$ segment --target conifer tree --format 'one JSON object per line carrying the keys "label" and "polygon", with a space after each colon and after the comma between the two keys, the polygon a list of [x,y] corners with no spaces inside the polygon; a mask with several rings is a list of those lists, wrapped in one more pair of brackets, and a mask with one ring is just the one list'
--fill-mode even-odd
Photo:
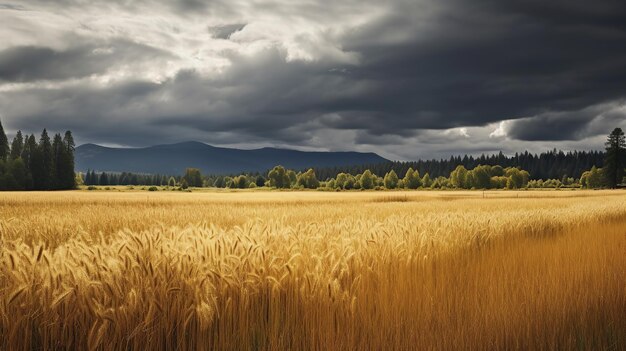
{"label": "conifer tree", "polygon": [[65,152],[66,162],[64,169],[64,178],[63,185],[65,189],[72,189],[76,187],[75,166],[74,157],[75,147],[75,143],[71,131],[66,131],[63,139],[63,143],[65,148]]}
{"label": "conifer tree", "polygon": [[109,185],[108,178],[107,174],[103,172],[102,172],[99,178],[99,182],[98,180],[99,185]]}
{"label": "conifer tree", "polygon": [[44,129],[41,136],[39,143],[39,149],[41,157],[39,161],[41,164],[41,168],[42,172],[40,180],[40,185],[42,190],[47,190],[53,188],[54,184],[55,177],[54,160],[54,155],[52,146],[51,141],[46,129]]}
{"label": "conifer tree", "polygon": [[58,133],[53,137],[52,148],[52,165],[54,178],[51,181],[51,185],[53,189],[63,189],[63,178],[65,163],[65,148],[61,137]]}
{"label": "conifer tree", "polygon": [[12,142],[11,147],[10,157],[13,161],[14,160],[21,157],[23,151],[24,145],[24,139],[21,131],[18,131]]}
{"label": "conifer tree", "polygon": [[621,128],[615,128],[608,136],[606,144],[606,151],[603,170],[606,184],[609,188],[616,188],[618,184],[620,184],[624,175],[624,167],[626,167],[626,142],[624,133]]}
{"label": "conifer tree", "polygon": [[29,168],[32,175],[33,181],[33,186],[35,190],[45,190],[47,186],[46,182],[49,177],[46,173],[43,158],[42,152],[40,146],[36,143],[34,135],[31,135],[28,143],[30,155],[29,160]]}
{"label": "conifer tree", "polygon": [[1,122],[0,120],[0,160],[4,161],[8,159],[10,151],[8,140]]}

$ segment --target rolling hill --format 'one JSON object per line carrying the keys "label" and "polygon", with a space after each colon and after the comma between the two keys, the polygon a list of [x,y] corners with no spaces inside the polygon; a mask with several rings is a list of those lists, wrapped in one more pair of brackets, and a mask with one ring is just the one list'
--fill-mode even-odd
{"label": "rolling hill", "polygon": [[235,174],[243,172],[263,172],[277,165],[296,170],[312,167],[329,167],[379,163],[389,161],[374,153],[346,152],[309,152],[275,148],[264,148],[248,150],[216,147],[198,142],[184,142],[175,144],[159,145],[142,148],[117,148],[105,147],[93,144],[85,144],[76,148],[75,157],[76,171],[84,171],[90,170],[113,172],[126,172],[161,174],[182,174],[187,167],[199,168],[204,174]]}

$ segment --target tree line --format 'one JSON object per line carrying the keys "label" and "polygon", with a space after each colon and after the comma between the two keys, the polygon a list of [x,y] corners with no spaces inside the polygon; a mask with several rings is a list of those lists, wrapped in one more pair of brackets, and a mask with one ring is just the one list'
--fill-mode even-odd
{"label": "tree line", "polygon": [[[581,187],[581,183],[579,179],[568,177],[561,179],[539,180],[530,180],[528,172],[519,168],[484,165],[480,165],[469,170],[460,164],[448,176],[430,177],[429,172],[421,175],[419,171],[409,168],[403,177],[399,177],[396,172],[392,170],[380,176],[368,169],[361,173],[354,175],[347,173],[340,173],[335,177],[319,180],[314,169],[309,169],[303,172],[299,172],[276,165],[266,176],[258,174],[242,174],[234,176],[203,176],[198,168],[188,168],[183,176],[175,177],[170,177],[168,182],[159,185],[166,185],[174,189],[186,189],[190,187],[205,187],[243,189],[263,187],[279,189],[299,189],[339,190],[427,189],[507,189]],[[583,183],[591,187],[594,183]]]}
{"label": "tree line", "polygon": [[72,189],[76,187],[76,182],[74,168],[74,152],[75,146],[72,134],[69,130],[62,136],[56,133],[51,140],[45,128],[37,141],[35,135],[24,135],[19,130],[10,144],[0,121],[0,190],[59,190]]}
{"label": "tree line", "polygon": [[360,165],[341,167],[335,167],[315,168],[316,172],[321,179],[335,177],[340,173],[346,173],[354,175],[363,173],[367,169],[378,174],[386,174],[392,170],[402,178],[410,168],[417,171],[421,174],[429,173],[430,177],[448,176],[459,164],[468,169],[472,169],[480,165],[501,166],[505,168],[511,167],[527,170],[531,180],[562,179],[564,176],[578,178],[593,166],[602,167],[605,155],[602,151],[581,151],[565,152],[557,150],[537,154],[532,154],[527,151],[523,153],[517,153],[512,156],[505,156],[502,152],[495,154],[476,157],[469,155],[449,157],[451,159],[408,161],[393,161],[374,164]]}
{"label": "tree line", "polygon": [[[128,173],[102,173],[88,172],[85,179],[85,185],[149,185],[185,189],[189,187],[244,188],[268,187],[282,189],[315,189],[338,190],[365,189],[417,189],[422,188],[445,189],[502,189],[578,187],[589,188],[614,188],[623,183],[626,154],[623,130],[617,128],[607,137],[606,152],[576,152],[566,153],[555,151],[534,155],[526,153],[509,158],[501,154],[489,156],[453,158],[449,161],[439,161],[395,162],[369,166],[360,166],[344,168],[348,171],[336,173],[340,168],[310,169],[298,172],[277,165],[264,175],[259,173],[248,173],[231,176],[202,175],[199,169],[189,167],[183,176],[144,175]],[[561,177],[533,179],[532,173],[522,167],[505,165],[518,163],[530,164],[543,169],[552,169],[547,174],[562,175]],[[432,174],[419,168],[436,165],[447,168],[454,162],[459,162],[447,173],[442,175],[440,167],[438,173]],[[557,169],[570,170],[575,174],[580,173],[578,177]],[[487,163],[467,166],[483,160]],[[568,160],[575,163],[566,167]],[[590,166],[580,170],[581,165]],[[497,161],[504,164],[489,164]],[[598,156],[602,156],[601,161],[597,160]],[[411,165],[419,166],[414,169]]]}
{"label": "tree line", "polygon": [[93,170],[88,170],[84,175],[80,173],[79,177],[82,184],[89,186],[96,186],[129,185],[164,186],[168,184],[169,176],[157,174],[141,174],[129,172],[97,172]]}

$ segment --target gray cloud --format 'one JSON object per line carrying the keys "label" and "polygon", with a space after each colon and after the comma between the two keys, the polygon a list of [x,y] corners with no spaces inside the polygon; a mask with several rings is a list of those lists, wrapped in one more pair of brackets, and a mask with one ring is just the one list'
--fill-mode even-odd
{"label": "gray cloud", "polygon": [[[626,5],[618,1],[560,1],[482,0],[471,2],[456,0],[395,1],[390,3],[346,0],[324,5],[305,2],[270,1],[266,4],[243,6],[238,2],[161,1],[135,1],[132,11],[119,1],[101,23],[84,21],[82,28],[60,23],[57,37],[80,38],[76,42],[68,40],[64,46],[12,45],[0,52],[0,106],[12,129],[41,126],[72,128],[82,141],[135,145],[194,139],[216,144],[277,145],[376,151],[397,158],[427,157],[455,151],[499,150],[504,138],[508,149],[560,146],[586,148],[601,146],[598,137],[622,122],[626,87]],[[97,6],[81,1],[67,1],[65,11],[85,11]],[[120,21],[117,15],[132,12],[147,14],[142,23]],[[510,120],[498,139],[490,136],[502,120]],[[51,6],[49,2],[26,1],[23,7]],[[29,33],[23,42],[36,42]],[[52,81],[58,84],[37,85],[41,81]],[[2,82],[13,85],[3,89]],[[153,18],[164,18],[156,24]]]}
{"label": "gray cloud", "polygon": [[615,102],[591,106],[577,111],[559,112],[550,112],[541,114],[533,117],[516,120],[511,123],[508,130],[508,135],[513,138],[521,140],[536,141],[580,140],[589,137],[608,134],[607,132],[618,126],[626,125],[626,106],[623,101]]}
{"label": "gray cloud", "polygon": [[61,80],[84,77],[94,74],[103,74],[112,67],[120,64],[133,63],[144,60],[152,60],[156,57],[167,57],[172,55],[163,51],[123,39],[102,42],[97,45],[92,43],[74,46],[66,50],[55,50],[47,47],[29,46],[21,46],[13,47],[0,51],[0,81],[19,82],[28,82],[42,80]]}
{"label": "gray cloud", "polygon": [[222,39],[229,39],[231,35],[242,30],[247,24],[243,24],[235,23],[236,24],[231,24],[219,26],[215,26],[209,27],[209,31],[217,38]]}

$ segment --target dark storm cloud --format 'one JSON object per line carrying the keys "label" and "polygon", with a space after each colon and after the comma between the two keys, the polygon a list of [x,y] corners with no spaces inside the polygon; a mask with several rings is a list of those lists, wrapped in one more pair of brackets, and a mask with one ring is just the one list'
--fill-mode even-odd
{"label": "dark storm cloud", "polygon": [[579,113],[567,114],[558,113],[554,114],[548,113],[536,117],[521,119],[514,121],[508,132],[509,136],[516,139],[532,141],[573,140],[579,140],[587,136],[585,133],[587,125],[590,123],[593,117],[588,115]]}
{"label": "dark storm cloud", "polygon": [[[440,136],[423,131],[480,126],[511,119],[507,132],[512,141],[537,140],[579,140],[603,134],[623,116],[614,104],[626,97],[626,4],[622,1],[597,1],[479,0],[470,2],[458,0],[400,0],[385,4],[377,1],[339,1],[324,5],[308,3],[272,1],[262,5],[250,5],[253,15],[271,11],[281,14],[278,28],[256,23],[254,15],[247,18],[238,2],[167,1],[165,8],[198,21],[206,38],[165,41],[173,46],[160,49],[137,43],[144,33],[129,33],[126,44],[107,51],[107,45],[77,44],[61,51],[43,46],[11,46],[0,53],[0,82],[58,81],[101,74],[118,65],[146,61],[146,71],[161,71],[149,64],[154,56],[177,57],[183,44],[191,47],[189,56],[170,75],[156,83],[138,73],[104,86],[93,86],[87,83],[58,88],[30,88],[0,93],[5,115],[13,118],[13,129],[41,123],[42,119],[69,126],[90,140],[135,145],[199,138],[212,142],[270,141],[306,146],[335,133],[343,138],[348,130],[355,132],[344,145],[397,145],[416,140],[448,150],[457,147],[470,148],[464,136]],[[202,72],[203,65],[217,60],[201,49],[191,50],[203,40],[218,38],[219,56],[229,64],[209,74]],[[338,15],[372,8],[371,14],[349,25]],[[306,30],[289,41],[270,36],[278,32],[296,31],[301,24]],[[65,0],[66,7],[91,7],[87,2]],[[144,0],[133,3],[134,9],[163,3]],[[497,147],[497,139],[475,147],[484,150]],[[208,14],[217,14],[218,21],[201,21]],[[300,60],[294,47],[311,55]],[[125,1],[114,1],[115,7],[124,8]],[[159,38],[174,35],[165,31]]]}
{"label": "dark storm cloud", "polygon": [[19,82],[27,82],[43,80],[60,80],[83,77],[99,73],[104,73],[111,67],[117,64],[139,61],[157,56],[169,56],[171,55],[160,50],[121,39],[121,40],[103,42],[97,45],[91,43],[78,45],[65,50],[55,50],[47,47],[27,46],[10,47],[0,52],[0,81]]}
{"label": "dark storm cloud", "polygon": [[626,124],[626,106],[623,101],[618,102],[596,105],[578,111],[556,112],[551,112],[528,118],[519,119],[512,122],[508,130],[508,136],[519,140],[536,141],[579,140],[587,137],[601,135],[606,135],[606,133],[616,127]]}
{"label": "dark storm cloud", "polygon": [[[354,116],[373,125],[369,118],[383,120],[389,130],[405,128],[444,128],[479,125],[504,119],[535,115],[547,110],[561,111],[579,109],[604,101],[623,97],[626,91],[626,19],[626,5],[614,2],[599,10],[589,3],[585,12],[581,2],[554,2],[542,12],[535,2],[509,1],[491,1],[467,2],[443,1],[448,6],[430,31],[400,41],[387,39],[393,35],[402,36],[404,31],[410,33],[415,24],[403,14],[419,12],[419,5],[402,5],[377,22],[366,25],[345,38],[344,48],[362,53],[363,63],[352,70],[356,80],[369,83],[370,88],[343,107],[371,112]],[[560,138],[556,129],[554,138]]]}

